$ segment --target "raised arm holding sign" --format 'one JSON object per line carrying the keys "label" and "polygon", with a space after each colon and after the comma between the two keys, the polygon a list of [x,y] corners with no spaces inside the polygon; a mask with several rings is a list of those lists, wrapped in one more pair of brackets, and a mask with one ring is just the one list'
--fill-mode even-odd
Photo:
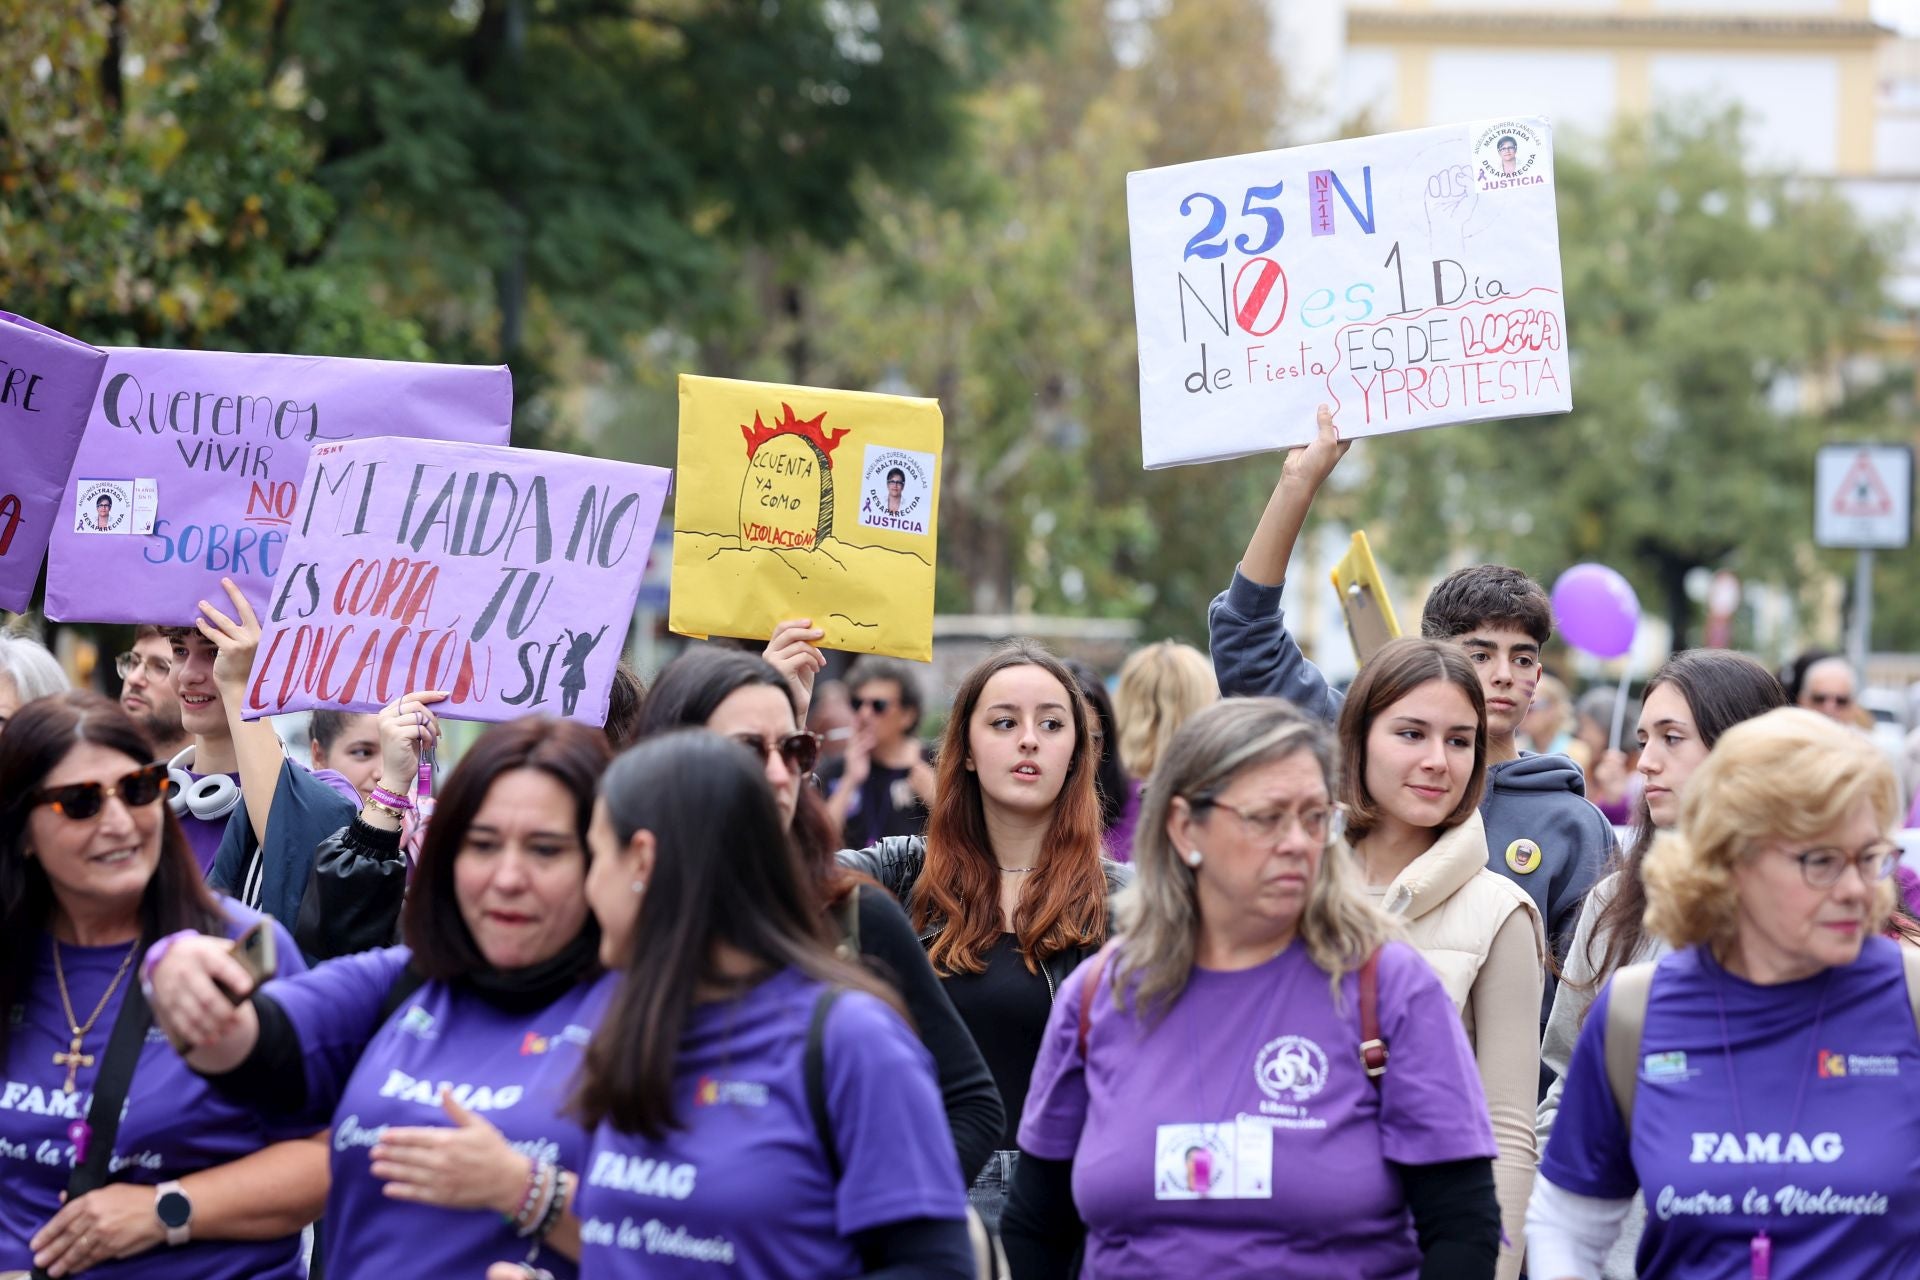
{"label": "raised arm holding sign", "polygon": [[1315,405],[1328,403],[1346,439],[1458,422],[1562,412],[1571,408],[1549,125],[1536,117],[1397,133],[1130,173],[1128,199],[1140,361],[1143,459],[1150,469],[1308,444]]}

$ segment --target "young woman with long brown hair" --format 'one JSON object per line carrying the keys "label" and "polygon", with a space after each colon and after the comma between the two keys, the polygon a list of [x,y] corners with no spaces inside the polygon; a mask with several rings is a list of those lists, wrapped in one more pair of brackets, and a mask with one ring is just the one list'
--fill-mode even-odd
{"label": "young woman with long brown hair", "polygon": [[1015,1155],[1015,1132],[1054,997],[1067,974],[1103,943],[1109,931],[1109,897],[1128,880],[1128,871],[1105,858],[1088,711],[1071,675],[1057,659],[1036,644],[1017,642],[1000,649],[969,672],[957,692],[939,754],[936,796],[926,838],[890,838],[866,850],[842,854],[843,862],[882,883],[906,905],[937,972],[986,1059],[1004,1103],[1007,1123],[995,1156],[975,1182],[972,1200],[990,1225],[997,1225]]}

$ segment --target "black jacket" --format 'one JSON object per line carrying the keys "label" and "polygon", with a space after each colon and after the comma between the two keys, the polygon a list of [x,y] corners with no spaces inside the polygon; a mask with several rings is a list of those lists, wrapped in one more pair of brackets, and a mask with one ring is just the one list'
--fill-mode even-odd
{"label": "black jacket", "polygon": [[[875,845],[859,850],[843,850],[837,856],[841,865],[866,876],[882,885],[898,899],[910,920],[912,916],[912,891],[925,864],[926,842],[923,836],[886,837]],[[1097,948],[1072,948],[1047,959],[1041,965],[1051,990]],[[1133,882],[1133,867],[1102,857],[1102,866],[1109,893],[1109,934],[1115,929],[1111,908],[1113,897]],[[935,927],[921,931],[920,940],[924,946],[939,930]]]}

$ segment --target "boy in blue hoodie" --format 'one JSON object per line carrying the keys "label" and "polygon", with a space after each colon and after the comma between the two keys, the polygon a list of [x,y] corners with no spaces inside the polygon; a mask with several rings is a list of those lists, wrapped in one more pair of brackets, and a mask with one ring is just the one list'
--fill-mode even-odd
{"label": "boy in blue hoodie", "polygon": [[[1475,666],[1486,696],[1488,774],[1482,810],[1489,848],[1489,867],[1527,892],[1541,912],[1556,959],[1563,958],[1578,920],[1581,901],[1615,848],[1614,829],[1585,797],[1583,773],[1565,756],[1521,754],[1515,740],[1541,674],[1540,649],[1552,631],[1552,607],[1544,590],[1516,569],[1483,564],[1451,573],[1432,591],[1423,610],[1421,635],[1458,643]],[[1285,625],[1279,602],[1287,564],[1317,491],[1352,444],[1340,441],[1329,410],[1321,405],[1314,442],[1288,452],[1278,483],[1227,591],[1214,599],[1209,610],[1210,649],[1222,695],[1278,696],[1331,723],[1337,719],[1343,697],[1304,656]],[[1549,972],[1541,1014],[1543,1028],[1557,982]],[[1542,1087],[1551,1079],[1543,1066]]]}

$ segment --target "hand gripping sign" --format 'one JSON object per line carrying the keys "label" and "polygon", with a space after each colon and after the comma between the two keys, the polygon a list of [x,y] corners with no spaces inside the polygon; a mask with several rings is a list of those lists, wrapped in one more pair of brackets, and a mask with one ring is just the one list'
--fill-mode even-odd
{"label": "hand gripping sign", "polygon": [[1140,364],[1143,460],[1149,469],[1305,445],[1312,438],[1316,405],[1330,404],[1346,439],[1459,422],[1565,412],[1571,403],[1555,204],[1551,128],[1542,118],[1520,117],[1354,139],[1131,173],[1128,198]]}
{"label": "hand gripping sign", "polygon": [[10,313],[0,312],[0,608],[18,612],[27,609],[55,525],[68,516],[62,497],[107,358],[104,352]]}
{"label": "hand gripping sign", "polygon": [[679,466],[669,624],[676,633],[766,639],[780,620],[805,616],[825,632],[822,647],[930,661],[942,420],[936,400],[757,383],[681,375]]}
{"label": "hand gripping sign", "polygon": [[508,369],[356,359],[112,347],[68,484],[66,518],[54,534],[49,565],[46,611],[57,620],[188,625],[196,620],[198,599],[225,599],[218,580],[230,576],[249,598],[261,599],[284,554],[310,449],[366,436],[414,437],[505,445],[513,399]]}
{"label": "hand gripping sign", "polygon": [[603,725],[616,664],[620,658],[672,473],[657,467],[542,451],[385,437],[317,447],[311,453],[280,568],[262,608],[263,629],[243,706],[246,718],[304,709],[377,710],[413,688],[447,689],[450,698],[437,709],[455,718],[498,722],[537,712]]}

